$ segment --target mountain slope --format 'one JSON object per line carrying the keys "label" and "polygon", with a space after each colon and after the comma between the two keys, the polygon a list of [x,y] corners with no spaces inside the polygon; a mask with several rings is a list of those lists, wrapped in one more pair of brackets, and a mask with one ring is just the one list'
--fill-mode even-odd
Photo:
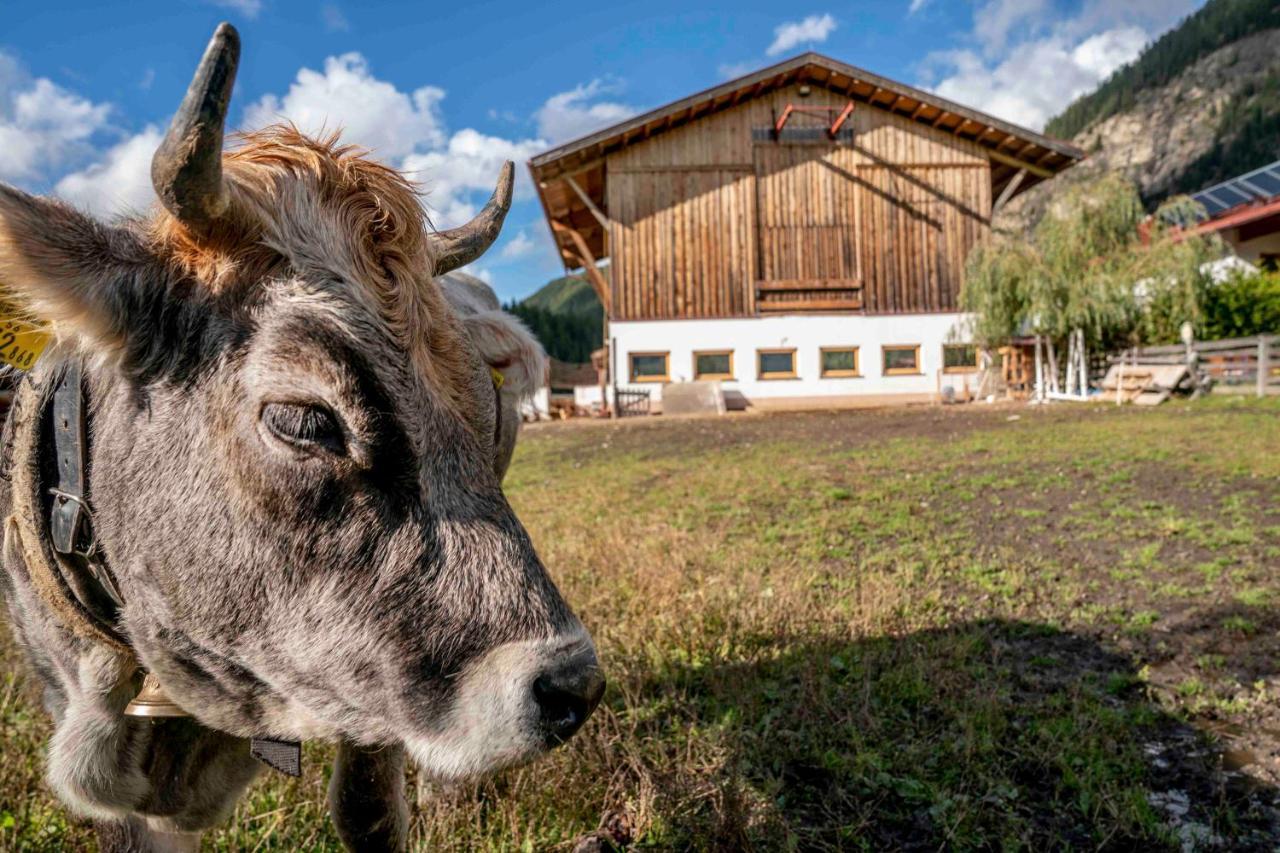
{"label": "mountain slope", "polygon": [[1145,49],[1138,59],[1116,71],[1093,92],[1077,99],[1063,113],[1049,121],[1045,128],[1046,133],[1064,138],[1072,137],[1094,124],[1133,107],[1139,91],[1166,86],[1193,64],[1223,47],[1259,32],[1280,27],[1280,5],[1273,0],[1212,0]]}
{"label": "mountain slope", "polygon": [[584,314],[599,313],[601,305],[590,283],[585,278],[578,276],[565,276],[550,281],[533,294],[521,301],[524,306],[561,314]]}
{"label": "mountain slope", "polygon": [[567,276],[552,280],[524,300],[506,306],[506,310],[516,315],[527,325],[550,355],[561,361],[578,364],[589,362],[591,352],[602,345],[603,312],[601,304],[592,287],[585,279],[575,276]]}
{"label": "mountain slope", "polygon": [[[1145,201],[1152,206],[1172,194],[1191,192],[1280,159],[1280,50],[1280,3],[1275,0],[1215,0],[1149,47],[1135,62],[1117,72],[1093,93],[1078,100],[1047,126],[1060,133],[1078,127],[1071,140],[1089,152],[1088,159],[1053,180],[1024,193],[997,214],[993,224],[1000,230],[1022,230],[1034,223],[1055,195],[1067,186],[1096,177],[1104,171],[1118,170],[1136,182]],[[1240,37],[1217,46],[1204,21],[1221,21],[1224,35],[1245,33]],[[1247,14],[1270,26],[1261,30],[1253,19],[1245,20]]]}

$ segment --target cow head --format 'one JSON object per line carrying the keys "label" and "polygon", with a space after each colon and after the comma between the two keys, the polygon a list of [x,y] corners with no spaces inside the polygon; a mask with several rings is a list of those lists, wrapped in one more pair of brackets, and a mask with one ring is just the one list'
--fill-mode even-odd
{"label": "cow head", "polygon": [[434,277],[476,258],[497,236],[513,187],[509,163],[488,206],[472,223],[449,232],[430,232],[415,192],[402,176],[354,151],[282,126],[250,135],[224,154],[223,126],[238,55],[237,33],[225,24],[216,33],[152,166],[161,207],[146,219],[107,226],[59,203],[0,186],[0,283],[8,300],[51,323],[63,346],[93,355],[93,445],[91,484],[97,533],[125,599],[122,625],[142,664],[158,675],[172,699],[209,726],[243,736],[341,737],[364,744],[403,743],[428,773],[455,779],[525,760],[569,737],[591,712],[604,689],[592,642],[549,578],[499,486],[515,437],[514,404],[543,374],[543,355],[526,331],[492,304],[450,305]]}

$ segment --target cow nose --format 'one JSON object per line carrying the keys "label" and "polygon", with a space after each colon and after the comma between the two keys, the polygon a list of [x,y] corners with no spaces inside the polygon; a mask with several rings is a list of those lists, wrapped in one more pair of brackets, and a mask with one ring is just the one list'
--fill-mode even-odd
{"label": "cow nose", "polygon": [[602,697],[606,683],[593,655],[586,660],[571,660],[545,671],[534,680],[532,688],[547,736],[548,745],[555,746],[567,740],[578,730],[594,710]]}

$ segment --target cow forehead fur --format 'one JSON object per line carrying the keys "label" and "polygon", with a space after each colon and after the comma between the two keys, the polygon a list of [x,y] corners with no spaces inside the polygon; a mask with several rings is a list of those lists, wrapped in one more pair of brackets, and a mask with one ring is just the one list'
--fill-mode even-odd
{"label": "cow forehead fur", "polygon": [[368,158],[362,149],[338,143],[336,134],[323,139],[310,138],[290,126],[279,125],[239,136],[239,143],[223,157],[224,180],[230,195],[230,210],[209,234],[194,235],[162,208],[143,226],[160,256],[216,294],[252,289],[284,267],[303,281],[327,283],[380,319],[391,336],[407,353],[414,370],[454,409],[468,409],[473,390],[464,364],[471,352],[465,333],[434,283],[429,227],[415,186],[395,170]]}

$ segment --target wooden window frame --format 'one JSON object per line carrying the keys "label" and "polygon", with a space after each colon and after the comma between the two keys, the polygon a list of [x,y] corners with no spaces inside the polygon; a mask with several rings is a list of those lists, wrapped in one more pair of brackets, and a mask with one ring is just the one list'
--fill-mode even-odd
{"label": "wooden window frame", "polygon": [[[799,378],[797,370],[797,348],[757,348],[756,354],[757,380],[764,381],[792,380]],[[792,370],[788,373],[765,373],[762,369],[762,355],[789,354],[791,358]]]}
{"label": "wooden window frame", "polygon": [[[631,384],[666,382],[670,382],[670,351],[639,351],[628,353],[628,374]],[[637,377],[634,367],[634,362],[636,357],[662,357],[664,361],[664,373],[660,376],[653,376]]]}
{"label": "wooden window frame", "polygon": [[[979,361],[978,348],[976,344],[964,343],[944,343],[942,346],[942,358],[943,372],[946,374],[960,374],[975,373],[979,371]],[[949,348],[972,348],[974,352],[974,363],[971,365],[955,366],[949,367],[946,364],[946,353]]]}
{"label": "wooden window frame", "polygon": [[[735,381],[734,349],[716,349],[714,350],[694,350],[692,354],[692,372],[695,381],[706,380]],[[727,354],[729,361],[729,370],[727,374],[712,373],[702,374],[698,373],[698,357],[703,356],[719,356]]]}
{"label": "wooden window frame", "polygon": [[[859,346],[829,346],[819,348],[819,365],[821,378],[862,378]],[[829,352],[847,352],[852,352],[854,357],[854,368],[850,370],[838,369],[829,370],[825,368],[824,363],[825,354]]]}
{"label": "wooden window frame", "polygon": [[[882,374],[888,376],[923,375],[923,367],[921,357],[921,344],[890,344],[882,346]],[[889,350],[911,349],[915,351],[915,367],[910,369],[900,368],[889,368],[887,364],[887,354]]]}

